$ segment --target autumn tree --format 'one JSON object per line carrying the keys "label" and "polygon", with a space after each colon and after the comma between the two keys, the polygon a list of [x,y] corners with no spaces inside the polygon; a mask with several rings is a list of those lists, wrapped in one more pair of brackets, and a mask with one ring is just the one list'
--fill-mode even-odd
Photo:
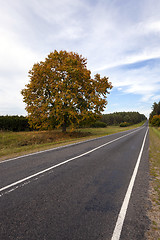
{"label": "autumn tree", "polygon": [[160,100],[158,103],[154,102],[152,106],[152,112],[150,113],[149,120],[151,122],[153,117],[156,115],[160,115]]}
{"label": "autumn tree", "polygon": [[53,125],[57,127],[62,127],[62,131],[66,131],[66,127],[78,125],[82,122],[87,121],[96,120],[104,109],[107,103],[106,97],[107,99],[108,90],[112,88],[111,82],[108,82],[108,77],[101,78],[99,74],[96,74],[92,80],[91,73],[87,68],[87,60],[76,53],[64,51],[54,51],[49,54],[47,58],[39,63],[34,64],[32,69],[29,72],[30,81],[22,91],[23,99],[26,104],[26,109],[28,113],[28,117],[31,127],[38,129],[51,128]]}
{"label": "autumn tree", "polygon": [[150,123],[153,125],[151,126],[160,127],[160,115],[154,115],[151,120]]}

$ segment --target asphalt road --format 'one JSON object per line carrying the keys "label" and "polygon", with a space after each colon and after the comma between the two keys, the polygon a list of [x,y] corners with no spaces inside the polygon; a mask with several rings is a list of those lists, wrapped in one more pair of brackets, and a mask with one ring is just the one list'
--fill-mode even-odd
{"label": "asphalt road", "polygon": [[149,223],[146,213],[148,202],[147,194],[148,188],[148,150],[149,144],[148,127],[146,123],[143,127],[128,131],[64,147],[3,162],[0,163],[0,240],[67,240],[107,240],[113,238],[113,234],[122,205],[136,164],[139,157],[140,162],[130,198],[120,236],[120,239],[129,240],[141,240],[145,239],[144,234],[148,227]]}

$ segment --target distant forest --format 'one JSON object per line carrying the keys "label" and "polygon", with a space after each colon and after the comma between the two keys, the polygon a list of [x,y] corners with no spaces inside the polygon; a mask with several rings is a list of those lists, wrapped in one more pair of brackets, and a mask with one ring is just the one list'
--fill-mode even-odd
{"label": "distant forest", "polygon": [[17,131],[15,132],[21,131],[25,131],[30,129],[29,126],[28,120],[27,118],[23,116],[19,116],[15,115],[16,116],[11,116],[5,115],[7,116],[0,116],[0,130],[9,131]]}
{"label": "distant forest", "polygon": [[104,122],[107,126],[110,125],[120,125],[120,124],[125,122],[129,124],[129,125],[136,124],[143,121],[147,119],[145,115],[143,114],[138,113],[140,112],[117,112],[109,114],[104,114],[102,117],[101,121]]}
{"label": "distant forest", "polygon": [[[146,118],[144,115],[137,112],[115,112],[117,113],[108,114],[104,114],[100,120],[100,121],[94,124],[92,122],[91,126],[87,126],[90,127],[105,127],[109,125],[120,125],[120,124],[125,122],[129,125],[138,123],[144,120],[146,120]],[[32,130],[29,125],[27,117],[21,116],[10,116],[6,115],[8,116],[0,116],[0,130],[9,131],[25,131]]]}

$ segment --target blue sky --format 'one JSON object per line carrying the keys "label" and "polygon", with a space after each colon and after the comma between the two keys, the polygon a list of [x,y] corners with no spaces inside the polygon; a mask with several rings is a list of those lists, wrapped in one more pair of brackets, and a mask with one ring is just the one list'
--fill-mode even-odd
{"label": "blue sky", "polygon": [[114,87],[108,98],[108,104],[104,113],[108,113],[118,111],[138,111],[148,116],[151,111],[152,103],[160,101],[160,0],[63,0],[59,1],[55,0],[1,0],[0,17],[0,115],[10,114],[26,115],[24,103],[20,92],[29,81],[28,72],[36,62],[43,61],[50,52],[56,50],[64,50],[76,52],[82,55],[88,59],[88,69],[90,69],[93,75],[99,72],[102,76],[108,76]]}

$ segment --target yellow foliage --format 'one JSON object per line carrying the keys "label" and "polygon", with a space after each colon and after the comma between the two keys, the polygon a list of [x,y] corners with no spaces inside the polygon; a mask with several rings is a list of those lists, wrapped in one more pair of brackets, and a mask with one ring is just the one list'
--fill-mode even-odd
{"label": "yellow foliage", "polygon": [[112,84],[109,82],[107,77],[101,78],[99,73],[95,75],[94,79],[91,78],[91,73],[87,68],[87,60],[76,53],[64,51],[54,51],[49,54],[45,61],[33,65],[33,68],[29,72],[30,81],[22,91],[23,99],[26,104],[26,108],[31,126],[37,128],[47,128],[53,126],[61,127],[65,130],[66,126],[71,125],[72,127],[84,121],[89,121],[98,117],[104,109],[107,103],[106,97],[107,99],[108,90],[112,88]]}

